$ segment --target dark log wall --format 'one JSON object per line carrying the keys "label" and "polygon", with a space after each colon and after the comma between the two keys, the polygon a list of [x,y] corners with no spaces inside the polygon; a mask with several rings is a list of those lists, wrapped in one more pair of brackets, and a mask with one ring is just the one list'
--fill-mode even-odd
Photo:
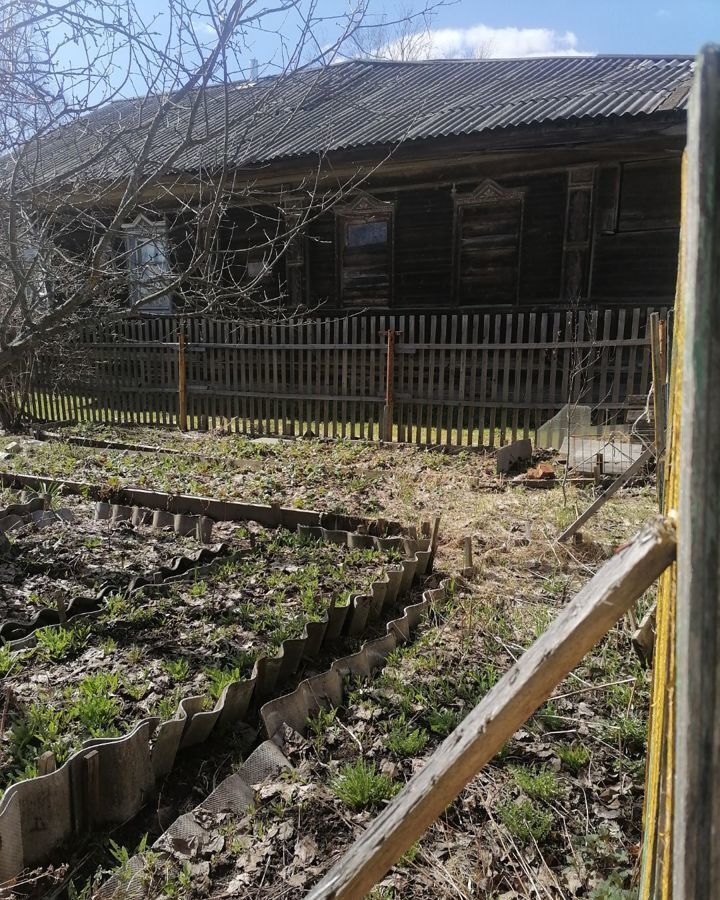
{"label": "dark log wall", "polygon": [[453,204],[451,192],[449,187],[394,192],[392,198],[395,204],[395,243],[394,250],[395,284],[394,300],[397,305],[410,306],[420,309],[435,308],[438,304],[438,297],[451,297],[453,264]]}
{"label": "dark log wall", "polygon": [[[490,167],[483,167],[472,181],[465,177],[455,183],[394,189],[384,185],[369,193],[394,205],[392,297],[390,309],[417,310],[459,308],[530,307],[579,301],[594,304],[671,302],[674,295],[680,211],[680,154],[671,157],[596,164],[590,163],[532,174],[494,176]],[[507,300],[501,300],[498,284],[513,284],[507,269],[465,281],[460,277],[461,253],[459,248],[456,201],[489,179],[502,190],[522,193],[522,225],[516,291],[509,287]],[[309,305],[337,312],[343,308],[336,299],[338,286],[337,235],[334,213],[326,213],[309,228],[306,252],[306,288]],[[483,248],[493,241],[481,226],[482,209],[465,218],[471,222],[470,241]],[[488,223],[494,218],[507,230],[507,216],[501,215],[501,206],[488,205]],[[506,238],[498,234],[499,265],[508,265],[509,251],[500,249]],[[484,249],[475,258],[492,260],[494,254]]]}
{"label": "dark log wall", "polygon": [[680,158],[626,163],[599,172],[599,199],[592,272],[591,299],[600,302],[616,302],[626,299],[633,301],[671,300],[674,294],[679,236],[680,204]]}

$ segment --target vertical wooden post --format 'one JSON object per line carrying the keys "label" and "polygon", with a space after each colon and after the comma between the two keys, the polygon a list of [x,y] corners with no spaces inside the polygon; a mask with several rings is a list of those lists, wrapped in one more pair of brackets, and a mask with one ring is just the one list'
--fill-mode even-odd
{"label": "vertical wooden post", "polygon": [[85,830],[92,831],[95,827],[100,807],[100,758],[98,750],[91,750],[84,758],[85,814]]}
{"label": "vertical wooden post", "polygon": [[393,329],[388,329],[385,333],[387,340],[386,367],[385,397],[383,439],[387,442],[392,442],[393,424],[394,384],[394,352],[396,335],[399,333]]}
{"label": "vertical wooden post", "polygon": [[186,380],[186,337],[182,324],[178,334],[178,355],[177,359],[178,369],[178,424],[181,431],[187,431],[187,403]]}
{"label": "vertical wooden post", "polygon": [[472,536],[466,536],[463,540],[464,562],[463,575],[469,577],[474,574],[473,552],[472,543]]}
{"label": "vertical wooden post", "polygon": [[675,679],[676,715],[673,792],[673,897],[706,900],[720,896],[720,602],[720,417],[720,140],[720,47],[708,44],[699,55],[688,115],[687,175],[684,192],[681,281],[684,340],[680,429],[681,439],[679,521],[677,572]]}
{"label": "vertical wooden post", "polygon": [[665,390],[666,378],[665,362],[666,356],[663,347],[663,331],[658,313],[652,313],[649,320],[653,390],[653,403],[655,442],[657,465],[657,489],[659,504],[662,509],[662,499],[664,495],[664,468],[663,461],[665,456],[667,424]]}

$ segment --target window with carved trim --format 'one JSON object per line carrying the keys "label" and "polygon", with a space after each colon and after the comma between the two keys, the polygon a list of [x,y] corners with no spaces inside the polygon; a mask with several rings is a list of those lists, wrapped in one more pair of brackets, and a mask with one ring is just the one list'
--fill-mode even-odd
{"label": "window with carved trim", "polygon": [[364,195],[352,204],[336,209],[339,293],[343,304],[352,307],[376,306],[383,307],[390,305],[392,292],[393,248],[393,204]]}
{"label": "window with carved trim", "polygon": [[456,254],[455,268],[456,276],[456,297],[459,305],[475,305],[517,302],[518,292],[523,204],[522,191],[507,190],[487,179],[472,194],[456,196],[455,240]]}
{"label": "window with carved trim", "polygon": [[134,305],[140,305],[143,312],[162,314],[171,313],[173,309],[172,298],[169,292],[158,294],[169,281],[171,272],[167,231],[165,221],[152,221],[140,214],[134,221],[123,226],[125,234],[125,248],[129,271],[129,290],[130,302]]}

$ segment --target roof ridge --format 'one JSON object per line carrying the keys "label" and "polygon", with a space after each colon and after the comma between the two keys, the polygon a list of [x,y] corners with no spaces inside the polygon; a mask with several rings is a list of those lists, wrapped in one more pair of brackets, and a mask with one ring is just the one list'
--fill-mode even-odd
{"label": "roof ridge", "polygon": [[346,59],[332,65],[332,68],[358,64],[384,66],[409,66],[430,65],[436,63],[448,63],[462,65],[476,65],[509,62],[553,61],[576,61],[592,59],[605,60],[609,59],[648,60],[662,60],[695,61],[695,54],[609,53],[583,52],[567,54],[544,54],[512,57],[461,58],[445,57],[435,57],[412,60],[375,59],[362,57]]}

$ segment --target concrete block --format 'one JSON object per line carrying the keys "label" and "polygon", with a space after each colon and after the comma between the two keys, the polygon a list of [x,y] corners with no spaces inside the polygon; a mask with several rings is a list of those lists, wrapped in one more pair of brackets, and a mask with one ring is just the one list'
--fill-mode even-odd
{"label": "concrete block", "polygon": [[498,474],[510,472],[513,467],[519,462],[530,461],[532,453],[532,445],[530,439],[520,439],[498,449],[496,456],[497,470]]}

